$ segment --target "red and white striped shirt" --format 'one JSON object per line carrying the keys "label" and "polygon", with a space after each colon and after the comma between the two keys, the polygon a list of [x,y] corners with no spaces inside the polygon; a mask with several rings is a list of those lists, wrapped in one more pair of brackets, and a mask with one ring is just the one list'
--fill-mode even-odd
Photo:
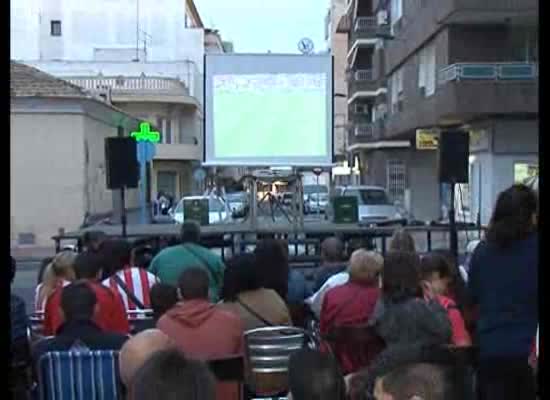
{"label": "red and white striped shirt", "polygon": [[[153,285],[158,282],[158,278],[154,275],[141,268],[135,267],[128,267],[118,272],[117,274],[125,284],[130,292],[144,305],[145,309],[151,309],[150,290]],[[110,277],[102,282],[103,285],[119,292],[122,298],[127,311],[141,311],[128,297],[124,290],[119,286],[114,278]]]}

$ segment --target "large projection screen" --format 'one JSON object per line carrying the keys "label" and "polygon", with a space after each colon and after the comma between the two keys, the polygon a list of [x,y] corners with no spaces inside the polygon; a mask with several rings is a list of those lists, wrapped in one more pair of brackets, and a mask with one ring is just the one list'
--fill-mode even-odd
{"label": "large projection screen", "polygon": [[331,55],[230,54],[207,54],[205,58],[205,99],[204,103],[205,133],[204,163],[208,165],[233,166],[301,166],[308,167],[333,165],[333,64]]}

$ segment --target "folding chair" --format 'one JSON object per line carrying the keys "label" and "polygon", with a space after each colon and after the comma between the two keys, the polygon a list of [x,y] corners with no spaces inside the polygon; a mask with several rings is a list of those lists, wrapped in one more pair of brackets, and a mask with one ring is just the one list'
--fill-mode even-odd
{"label": "folding chair", "polygon": [[118,377],[118,352],[114,351],[65,351],[61,352],[50,352],[41,357],[38,364],[39,394],[39,400],[117,400],[120,392],[120,381]]}

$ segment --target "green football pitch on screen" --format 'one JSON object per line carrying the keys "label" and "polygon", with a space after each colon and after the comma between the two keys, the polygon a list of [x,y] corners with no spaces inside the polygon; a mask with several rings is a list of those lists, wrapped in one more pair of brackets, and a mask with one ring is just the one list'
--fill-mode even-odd
{"label": "green football pitch on screen", "polygon": [[322,74],[267,74],[265,75],[227,75],[214,77],[213,119],[214,127],[214,149],[215,157],[223,158],[248,157],[295,157],[322,156],[327,154],[327,106],[326,77]]}

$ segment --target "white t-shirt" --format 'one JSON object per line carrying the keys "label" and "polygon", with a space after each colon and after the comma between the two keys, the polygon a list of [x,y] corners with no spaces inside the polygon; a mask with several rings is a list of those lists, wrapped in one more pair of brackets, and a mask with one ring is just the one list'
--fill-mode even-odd
{"label": "white t-shirt", "polygon": [[309,305],[311,309],[318,318],[320,318],[321,309],[323,302],[325,294],[331,289],[338,286],[345,284],[349,281],[349,276],[348,272],[342,272],[332,276],[322,285],[320,289],[309,298],[305,300],[305,303]]}

